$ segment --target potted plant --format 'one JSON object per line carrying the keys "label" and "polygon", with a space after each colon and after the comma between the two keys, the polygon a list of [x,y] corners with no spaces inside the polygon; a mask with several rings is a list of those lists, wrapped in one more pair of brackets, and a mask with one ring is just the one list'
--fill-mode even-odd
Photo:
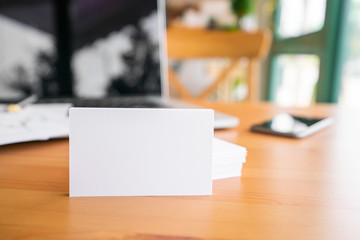
{"label": "potted plant", "polygon": [[254,9],[254,0],[231,0],[231,8],[232,12],[236,15],[237,19],[237,26],[240,30],[243,26],[243,18],[248,15],[252,13]]}

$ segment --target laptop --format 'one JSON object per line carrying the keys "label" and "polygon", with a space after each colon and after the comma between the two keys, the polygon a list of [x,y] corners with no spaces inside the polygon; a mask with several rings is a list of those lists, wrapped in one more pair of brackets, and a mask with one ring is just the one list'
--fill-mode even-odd
{"label": "laptop", "polygon": [[[14,3],[5,3],[0,6],[0,28],[7,30],[0,35],[0,59],[4,59],[0,64],[0,98],[9,100],[24,97],[34,93],[40,97],[38,103],[71,103],[76,107],[140,107],[151,108],[155,107],[198,108],[196,106],[169,98],[169,89],[167,67],[165,13],[165,0],[65,0],[63,1],[40,1],[34,4],[18,1]],[[234,127],[240,121],[235,117],[217,112],[215,112],[215,129]]]}

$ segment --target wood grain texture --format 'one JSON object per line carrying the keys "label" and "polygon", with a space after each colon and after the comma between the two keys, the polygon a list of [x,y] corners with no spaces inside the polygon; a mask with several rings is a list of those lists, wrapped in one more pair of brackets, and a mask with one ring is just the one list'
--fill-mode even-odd
{"label": "wood grain texture", "polygon": [[[68,140],[58,140],[43,142],[26,143],[0,147],[0,239],[188,239],[360,239],[360,154],[359,149],[360,123],[360,112],[327,105],[317,105],[307,109],[282,109],[267,103],[221,104],[200,103],[240,117],[240,127],[214,132],[217,137],[245,146],[248,151],[247,161],[243,168],[242,177],[213,181],[213,196],[169,197],[116,197],[68,198]],[[251,124],[266,120],[275,114],[283,111],[318,117],[335,116],[335,125],[305,139],[298,140],[265,135],[249,132]]]}

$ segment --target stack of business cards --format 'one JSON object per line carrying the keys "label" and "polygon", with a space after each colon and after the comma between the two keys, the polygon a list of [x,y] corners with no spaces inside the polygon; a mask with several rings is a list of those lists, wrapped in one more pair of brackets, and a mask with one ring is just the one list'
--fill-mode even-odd
{"label": "stack of business cards", "polygon": [[242,167],[246,160],[247,150],[243,147],[214,137],[213,146],[213,173],[212,178],[213,180],[241,176]]}

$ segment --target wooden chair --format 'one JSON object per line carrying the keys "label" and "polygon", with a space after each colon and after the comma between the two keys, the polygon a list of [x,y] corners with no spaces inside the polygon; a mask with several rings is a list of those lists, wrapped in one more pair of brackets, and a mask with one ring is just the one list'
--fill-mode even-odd
{"label": "wooden chair", "polygon": [[181,82],[173,70],[169,66],[169,78],[170,86],[176,89],[180,98],[195,98],[204,99],[211,95],[218,85],[225,80],[227,75],[238,66],[239,60],[244,57],[249,59],[247,75],[247,82],[249,89],[248,100],[255,101],[259,99],[259,82],[258,77],[259,65],[259,61],[267,56],[271,43],[271,32],[264,30],[255,32],[231,31],[233,32],[201,29],[193,29],[178,27],[169,27],[167,31],[168,47],[168,57],[171,59],[180,59],[178,60],[201,58],[219,58],[217,57],[231,58],[231,64],[227,68],[223,70],[211,85],[205,89],[197,96],[193,96],[190,92]]}

